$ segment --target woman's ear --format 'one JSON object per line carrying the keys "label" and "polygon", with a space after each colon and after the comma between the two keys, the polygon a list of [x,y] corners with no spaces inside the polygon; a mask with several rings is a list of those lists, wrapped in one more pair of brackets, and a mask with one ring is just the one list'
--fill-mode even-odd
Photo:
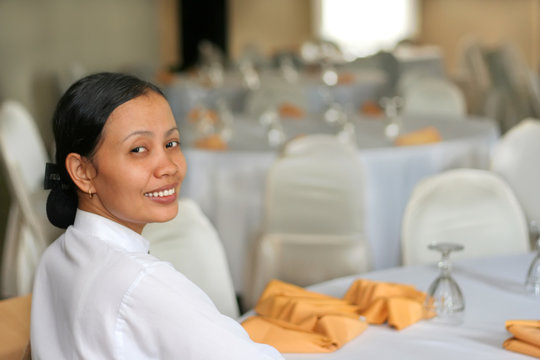
{"label": "woman's ear", "polygon": [[96,171],[94,165],[85,157],[83,157],[79,154],[75,153],[71,153],[67,155],[65,162],[66,168],[71,178],[75,184],[82,192],[87,193],[95,193],[95,189],[92,181],[96,175]]}

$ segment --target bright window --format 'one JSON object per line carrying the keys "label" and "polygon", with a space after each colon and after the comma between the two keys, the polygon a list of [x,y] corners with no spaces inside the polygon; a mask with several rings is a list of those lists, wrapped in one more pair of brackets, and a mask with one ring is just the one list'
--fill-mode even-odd
{"label": "bright window", "polygon": [[390,49],[400,40],[407,38],[414,37],[418,29],[417,20],[417,0],[316,0],[316,20],[318,35],[322,38],[336,42],[350,56],[365,56],[383,49]]}

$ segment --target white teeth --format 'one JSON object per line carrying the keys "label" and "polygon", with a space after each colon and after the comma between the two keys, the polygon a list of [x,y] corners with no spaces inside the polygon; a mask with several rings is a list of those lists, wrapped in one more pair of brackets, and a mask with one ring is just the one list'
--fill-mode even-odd
{"label": "white teeth", "polygon": [[161,197],[173,195],[175,193],[175,189],[174,188],[170,188],[172,189],[167,190],[145,193],[144,196],[149,197]]}

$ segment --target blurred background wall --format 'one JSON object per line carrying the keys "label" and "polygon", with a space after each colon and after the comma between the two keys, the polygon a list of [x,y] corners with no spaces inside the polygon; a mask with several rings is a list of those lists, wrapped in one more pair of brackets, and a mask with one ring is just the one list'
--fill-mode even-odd
{"label": "blurred background wall", "polygon": [[236,59],[247,44],[257,44],[265,54],[271,54],[282,49],[297,50],[302,42],[312,38],[314,33],[313,22],[313,4],[311,0],[271,0],[230,0],[229,25],[230,23],[229,36],[230,56]]}
{"label": "blurred background wall", "polygon": [[473,37],[488,46],[494,46],[506,41],[513,43],[522,53],[529,65],[537,72],[540,68],[540,0],[421,0],[420,29],[419,38],[421,42],[440,46],[445,54],[445,64],[451,75],[459,68],[460,42],[467,37]]}

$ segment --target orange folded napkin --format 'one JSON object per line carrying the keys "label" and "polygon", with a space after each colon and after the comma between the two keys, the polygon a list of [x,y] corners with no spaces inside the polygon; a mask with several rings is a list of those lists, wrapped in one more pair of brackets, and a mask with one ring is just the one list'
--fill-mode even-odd
{"label": "orange folded napkin", "polygon": [[505,322],[506,329],[514,336],[504,341],[503,347],[507,350],[524,354],[540,358],[540,320],[510,320]]}
{"label": "orange folded napkin", "polygon": [[253,341],[273,345],[279,352],[299,353],[332,352],[361,333],[366,329],[367,324],[359,318],[356,306],[352,305],[341,299],[309,291],[297,286],[276,280],[272,280],[267,286],[254,309],[258,315],[246,319],[242,324]]}
{"label": "orange folded napkin", "polygon": [[396,138],[394,142],[396,146],[405,146],[435,143],[442,141],[442,137],[437,129],[432,126],[427,127],[401,135]]}
{"label": "orange folded napkin", "polygon": [[28,358],[28,353],[27,348],[29,346],[30,334],[30,321],[31,295],[13,298],[0,301],[0,359],[21,359]]}
{"label": "orange folded napkin", "polygon": [[364,316],[369,324],[381,324],[386,322],[398,330],[403,329],[424,318],[424,307],[425,293],[421,292],[410,285],[382,282],[377,282],[365,279],[357,279],[349,288],[343,299],[348,302],[357,305],[359,309],[359,313]]}
{"label": "orange folded napkin", "polygon": [[304,117],[304,110],[299,107],[295,105],[290,103],[284,102],[279,106],[278,111],[280,116],[282,117],[295,118],[299,119]]}
{"label": "orange folded napkin", "polygon": [[369,116],[381,116],[384,114],[384,110],[374,101],[370,100],[366,100],[362,105],[360,109],[360,113]]}
{"label": "orange folded napkin", "polygon": [[228,146],[226,142],[217,134],[213,134],[199,139],[195,141],[194,146],[197,148],[210,150],[221,151],[227,150]]}
{"label": "orange folded napkin", "polygon": [[353,73],[347,72],[343,72],[338,75],[338,79],[337,83],[341,85],[345,85],[354,83],[355,81],[355,77]]}

